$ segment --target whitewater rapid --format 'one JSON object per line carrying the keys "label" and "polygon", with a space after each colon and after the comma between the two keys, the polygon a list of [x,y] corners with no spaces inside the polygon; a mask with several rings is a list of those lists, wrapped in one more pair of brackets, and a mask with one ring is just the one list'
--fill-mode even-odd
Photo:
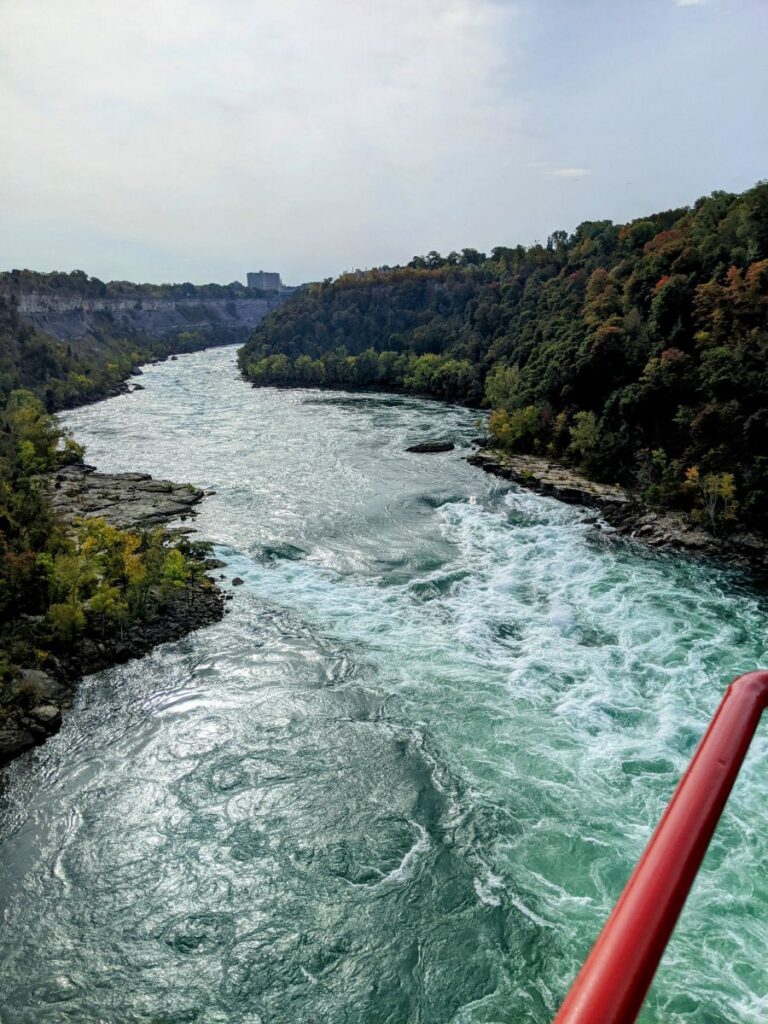
{"label": "whitewater rapid", "polygon": [[[10,767],[0,822],[0,886],[3,1024],[72,1021],[453,1023],[526,1021],[547,1024],[649,835],[730,677],[768,662],[768,604],[735,574],[694,560],[652,553],[595,528],[587,513],[504,483],[465,463],[478,414],[458,407],[383,395],[252,389],[237,377],[233,349],[216,349],[147,368],[141,391],[71,412],[64,418],[99,469],[144,471],[211,489],[195,525],[226,563],[224,585],[239,575],[225,620],[147,657],[86,679],[60,734]],[[751,751],[641,1019],[668,1024],[759,1023],[768,1017],[768,735],[764,729]],[[458,446],[451,454],[415,455],[403,450],[417,441],[448,438]]]}

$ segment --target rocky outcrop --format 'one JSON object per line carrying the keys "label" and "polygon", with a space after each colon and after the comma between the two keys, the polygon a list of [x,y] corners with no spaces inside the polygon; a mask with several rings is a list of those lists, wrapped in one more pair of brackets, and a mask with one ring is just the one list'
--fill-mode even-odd
{"label": "rocky outcrop", "polygon": [[455,446],[452,442],[430,441],[422,442],[406,448],[405,451],[411,453],[440,453],[453,451]]}
{"label": "rocky outcrop", "polygon": [[[111,635],[83,636],[73,648],[47,656],[39,669],[27,668],[0,692],[0,766],[40,743],[60,729],[63,712],[71,705],[80,677],[143,655],[160,644],[181,638],[190,632],[220,619],[224,612],[224,595],[211,579],[205,577],[192,591],[171,596],[155,619],[132,623]],[[171,523],[192,517],[205,492],[189,485],[176,484],[139,473],[104,474],[87,465],[77,464],[62,468],[48,479],[53,507],[59,520],[71,524],[75,519],[100,517],[120,529],[138,530],[165,526],[170,534],[195,532],[191,527],[167,527]],[[211,558],[205,568],[219,567],[224,564]],[[29,621],[30,630],[39,623]]]}
{"label": "rocky outcrop", "polygon": [[762,572],[768,571],[768,546],[763,538],[746,532],[732,534],[727,537],[716,537],[693,522],[683,513],[675,510],[655,511],[646,507],[632,493],[617,485],[594,482],[568,468],[541,457],[500,451],[492,448],[482,448],[470,456],[467,461],[497,475],[521,485],[565,502],[600,509],[602,522],[596,518],[595,527],[602,528],[609,525],[616,533],[657,549],[680,551],[704,555]]}
{"label": "rocky outcrop", "polygon": [[177,484],[170,481],[153,479],[150,474],[138,473],[108,474],[97,472],[94,467],[83,464],[74,464],[60,469],[49,481],[52,506],[58,518],[69,523],[78,518],[102,518],[118,528],[139,530],[168,523],[177,519],[186,519],[195,514],[195,507],[205,496],[205,492],[188,484]]}
{"label": "rocky outcrop", "polygon": [[68,688],[43,671],[30,669],[23,672],[11,683],[0,707],[0,764],[7,762],[43,740],[58,730],[61,723],[61,708],[68,696]]}
{"label": "rocky outcrop", "polygon": [[589,480],[567,468],[544,458],[530,455],[505,453],[495,449],[484,448],[469,456],[467,461],[497,475],[513,481],[537,492],[557,498],[564,502],[606,509],[626,509],[630,504],[630,498],[627,492],[618,485],[597,483]]}
{"label": "rocky outcrop", "polygon": [[723,537],[716,537],[691,520],[684,513],[674,510],[656,511],[649,509],[638,502],[632,502],[623,510],[609,510],[604,514],[607,521],[618,533],[658,549],[680,551],[702,555],[762,573],[768,571],[768,546],[763,538],[746,532],[736,532]]}

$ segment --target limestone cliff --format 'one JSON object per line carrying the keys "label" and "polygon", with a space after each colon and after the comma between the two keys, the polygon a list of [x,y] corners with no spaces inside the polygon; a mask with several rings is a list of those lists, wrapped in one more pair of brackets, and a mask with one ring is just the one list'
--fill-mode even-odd
{"label": "limestone cliff", "polygon": [[18,291],[15,295],[19,314],[37,329],[62,341],[70,342],[104,333],[125,338],[150,339],[168,338],[186,332],[195,332],[210,342],[242,341],[268,312],[285,300],[280,294],[226,298],[159,296],[147,295],[138,289],[133,295],[96,297],[74,294],[60,295],[36,291]]}

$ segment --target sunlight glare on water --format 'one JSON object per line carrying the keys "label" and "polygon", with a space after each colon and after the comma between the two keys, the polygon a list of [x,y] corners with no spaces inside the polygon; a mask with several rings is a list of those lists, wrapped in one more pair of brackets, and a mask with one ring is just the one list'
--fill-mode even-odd
{"label": "sunlight glare on water", "polygon": [[[767,603],[731,573],[691,560],[655,555],[594,528],[585,512],[509,486],[465,463],[478,414],[456,407],[394,396],[250,388],[237,378],[233,349],[217,349],[146,369],[145,390],[69,413],[65,418],[99,469],[144,471],[213,489],[196,522],[200,537],[216,542],[227,578],[242,577],[225,620],[139,660],[86,679],[59,736],[9,768],[0,826],[0,884],[3,1024],[74,1021],[402,1024],[548,1023],[666,802],[730,677],[768,662]],[[641,1019],[648,1024],[757,1024],[768,1019],[768,739],[756,739]],[[403,450],[415,441],[445,438],[458,445],[449,455],[412,455]]]}

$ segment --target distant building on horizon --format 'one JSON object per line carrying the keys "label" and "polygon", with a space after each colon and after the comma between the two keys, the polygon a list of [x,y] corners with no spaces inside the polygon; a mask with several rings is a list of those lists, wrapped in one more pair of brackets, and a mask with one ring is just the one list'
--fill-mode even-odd
{"label": "distant building on horizon", "polygon": [[266,272],[262,270],[258,272],[251,272],[247,273],[247,287],[264,291],[281,291],[284,287],[282,283],[280,273],[274,272]]}

